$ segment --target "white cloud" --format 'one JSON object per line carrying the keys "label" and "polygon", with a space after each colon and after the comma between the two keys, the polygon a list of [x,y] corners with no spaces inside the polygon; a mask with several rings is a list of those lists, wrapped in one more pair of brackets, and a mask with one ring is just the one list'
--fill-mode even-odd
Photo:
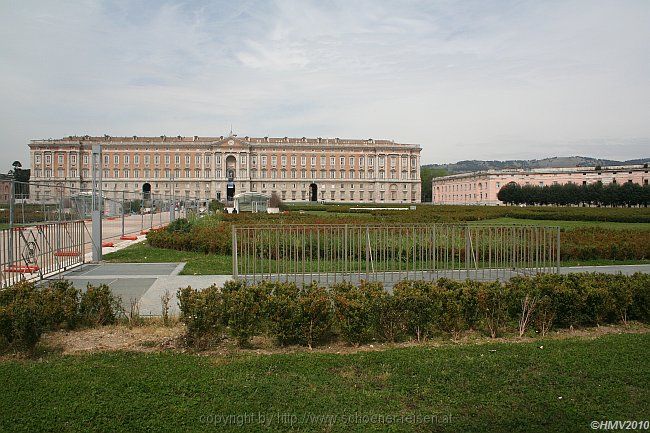
{"label": "white cloud", "polygon": [[0,97],[3,102],[0,114],[1,168],[15,159],[27,160],[27,139],[76,134],[201,135],[226,133],[231,122],[241,135],[372,137],[422,144],[424,161],[439,162],[470,158],[508,158],[576,154],[615,158],[645,157],[650,140],[650,49],[650,4],[644,1],[491,2],[265,1],[231,2],[108,2],[90,0],[75,2],[4,2],[0,9]]}

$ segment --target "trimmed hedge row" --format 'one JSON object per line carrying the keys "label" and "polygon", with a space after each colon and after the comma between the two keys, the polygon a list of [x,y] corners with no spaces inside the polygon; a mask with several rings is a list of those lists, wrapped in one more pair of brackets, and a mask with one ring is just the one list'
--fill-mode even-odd
{"label": "trimmed hedge row", "polygon": [[405,281],[396,285],[390,294],[380,284],[363,282],[358,286],[343,282],[328,289],[313,284],[299,287],[294,284],[265,282],[248,286],[240,282],[228,282],[221,290],[214,286],[200,291],[189,287],[179,290],[178,295],[182,321],[187,325],[187,341],[190,346],[205,348],[229,335],[235,338],[240,346],[246,346],[255,335],[269,335],[281,346],[295,344],[311,347],[329,341],[340,340],[353,345],[373,341],[401,341],[407,339],[421,341],[437,334],[450,335],[455,338],[465,331],[476,330],[494,337],[513,331],[521,335],[538,333],[546,334],[550,329],[589,326],[633,320],[650,323],[650,275],[638,273],[632,276],[597,274],[546,275],[513,278],[508,283],[463,282],[441,279],[435,282]]}
{"label": "trimmed hedge row", "polygon": [[[599,228],[580,228],[572,230],[566,230],[561,232],[562,260],[643,260],[650,259],[650,230],[610,230]],[[228,255],[232,253],[231,222],[221,222],[213,224],[192,224],[183,219],[179,219],[165,229],[152,231],[147,234],[147,238],[150,244],[155,247],[197,252]]]}
{"label": "trimmed hedge row", "polygon": [[0,351],[15,350],[32,352],[44,331],[62,329],[73,329],[83,326],[97,326],[115,323],[122,306],[106,285],[94,286],[89,285],[84,293],[72,286],[71,282],[63,280],[54,280],[44,287],[38,287],[32,282],[21,282],[0,291]]}

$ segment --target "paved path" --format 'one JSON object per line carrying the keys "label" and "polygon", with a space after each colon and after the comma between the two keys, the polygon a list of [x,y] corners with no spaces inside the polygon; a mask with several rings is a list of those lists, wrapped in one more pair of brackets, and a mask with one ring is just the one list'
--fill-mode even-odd
{"label": "paved path", "polygon": [[178,304],[175,292],[182,287],[192,286],[193,288],[202,289],[214,284],[221,286],[232,277],[228,275],[186,276],[178,275],[186,263],[104,263],[84,265],[60,277],[72,281],[75,287],[84,290],[88,284],[96,285],[107,284],[113,292],[121,298],[124,306],[128,306],[132,300],[140,301],[140,315],[160,315],[162,310],[161,298],[167,291],[171,295],[170,314],[178,314]]}
{"label": "paved path", "polygon": [[[185,263],[104,263],[84,265],[60,276],[72,281],[75,286],[84,290],[87,284],[107,284],[115,294],[119,296],[127,307],[133,299],[140,301],[140,315],[160,315],[162,310],[161,298],[167,291],[171,295],[170,314],[178,314],[176,291],[180,288],[190,286],[197,289],[203,289],[215,284],[219,287],[232,278],[230,275],[179,275]],[[567,267],[561,268],[561,274],[583,272],[596,272],[631,275],[636,272],[650,273],[650,264],[642,265],[597,266]],[[481,280],[505,279],[515,274],[510,271],[494,271],[491,277],[481,271],[470,271],[470,278]],[[410,275],[393,273],[388,275],[385,282],[388,291],[398,279],[421,279],[428,276],[419,272]],[[435,276],[465,280],[468,276],[465,270],[444,273],[439,271]],[[302,283],[302,276],[293,276],[281,275],[279,279]],[[311,279],[325,283],[325,275],[314,275],[304,277],[308,283]],[[332,283],[333,276],[331,273],[328,278]],[[346,280],[356,280],[348,276]],[[278,279],[276,275],[270,279]],[[337,281],[341,281],[340,274]]]}

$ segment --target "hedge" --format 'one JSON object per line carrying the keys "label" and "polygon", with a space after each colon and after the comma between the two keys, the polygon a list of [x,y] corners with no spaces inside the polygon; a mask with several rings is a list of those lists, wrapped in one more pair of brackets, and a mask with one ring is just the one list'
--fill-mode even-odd
{"label": "hedge", "polygon": [[89,285],[84,293],[73,287],[71,282],[63,280],[52,280],[45,286],[39,287],[33,282],[21,282],[0,291],[0,352],[11,350],[33,352],[43,332],[60,329],[75,329],[81,326],[95,326],[115,323],[122,310],[119,300],[112,294],[107,286],[101,285],[96,287]]}
{"label": "hedge", "polygon": [[341,341],[355,345],[373,341],[422,341],[435,335],[446,335],[456,338],[466,331],[477,331],[493,337],[514,332],[524,335],[546,334],[550,329],[618,323],[627,324],[630,319],[650,324],[650,275],[638,273],[631,276],[600,274],[540,275],[533,277],[516,277],[505,283],[497,282],[456,281],[441,279],[434,282],[404,281],[396,284],[391,294],[377,284],[364,282],[357,286],[349,283],[341,283],[326,289],[313,284],[299,287],[292,283],[276,283],[266,282],[250,285],[239,282],[230,282],[221,290],[214,286],[200,292],[189,287],[178,291],[181,319],[187,326],[188,342],[196,347],[205,347],[205,342],[217,342],[225,336],[233,336],[242,347],[249,344],[252,337],[262,335],[270,337],[280,346],[298,344],[310,347],[330,341]]}
{"label": "hedge", "polygon": [[[562,259],[578,261],[587,260],[645,260],[650,259],[650,230],[616,230],[590,227],[561,231],[561,251]],[[150,245],[155,247],[197,252],[228,255],[232,253],[232,223],[228,221],[219,222],[214,224],[206,224],[190,223],[183,219],[178,219],[164,229],[151,231],[146,235]]]}

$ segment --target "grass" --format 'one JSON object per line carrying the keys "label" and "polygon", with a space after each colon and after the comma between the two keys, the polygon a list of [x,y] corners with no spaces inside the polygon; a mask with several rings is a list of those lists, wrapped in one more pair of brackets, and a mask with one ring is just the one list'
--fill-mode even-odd
{"label": "grass", "polygon": [[[140,242],[115,252],[106,254],[103,258],[106,262],[123,263],[152,263],[187,262],[185,266],[180,275],[232,275],[232,256],[228,255],[207,254],[195,252],[182,251],[152,247],[146,242]],[[650,260],[611,260],[595,259],[593,260],[571,260],[562,262],[562,266],[595,266],[618,265],[650,264]],[[331,269],[335,269],[331,262],[328,262]],[[320,266],[325,266],[327,262],[323,261]],[[268,261],[265,261],[265,266],[268,266]],[[397,270],[397,265],[393,268]]]}
{"label": "grass", "polygon": [[186,262],[187,263],[180,275],[232,275],[232,257],[227,255],[204,254],[199,252],[191,252],[151,247],[147,242],[140,242],[118,251],[104,255],[104,260],[108,262],[145,263]]}
{"label": "grass", "polygon": [[[432,347],[422,346],[342,355],[330,353],[305,353],[258,355],[199,356],[185,353],[141,353],[115,352],[75,356],[51,355],[42,360],[13,360],[0,362],[0,379],[4,386],[0,399],[0,431],[217,431],[433,431],[589,431],[592,420],[648,420],[650,395],[650,333],[609,335],[593,339],[539,340],[533,343],[491,343],[476,345]],[[371,415],[402,417],[411,416],[421,419],[394,423],[371,422]],[[259,426],[259,414],[265,415],[265,426]],[[424,415],[438,420],[424,422]]]}
{"label": "grass", "polygon": [[499,218],[483,220],[475,222],[474,224],[495,224],[518,225],[553,226],[558,226],[564,229],[569,230],[579,228],[590,227],[619,230],[627,229],[636,230],[650,230],[650,223],[630,223],[616,222],[594,221],[570,221],[548,220],[521,219],[517,218],[500,217]]}

